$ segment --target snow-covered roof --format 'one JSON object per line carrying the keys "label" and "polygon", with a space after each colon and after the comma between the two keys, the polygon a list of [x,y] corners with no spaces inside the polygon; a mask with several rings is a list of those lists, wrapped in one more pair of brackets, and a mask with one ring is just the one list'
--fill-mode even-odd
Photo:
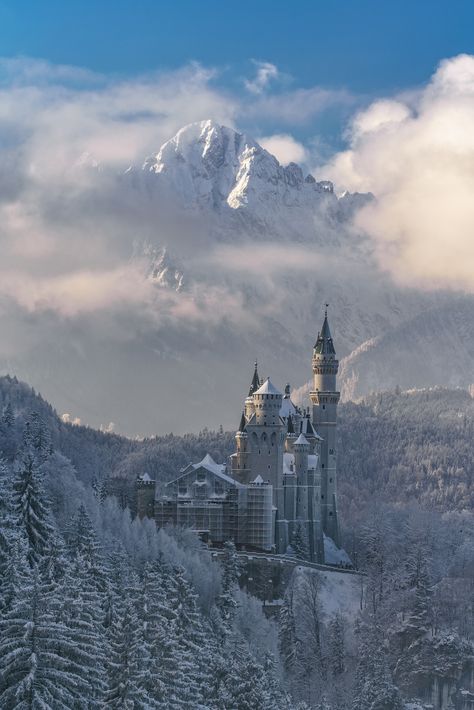
{"label": "snow-covered roof", "polygon": [[286,418],[290,415],[294,415],[296,412],[296,408],[295,406],[289,397],[285,396],[282,401],[282,406],[280,410],[280,416]]}
{"label": "snow-covered roof", "polygon": [[270,394],[282,396],[282,394],[272,383],[268,377],[261,386],[254,394]]}
{"label": "snow-covered roof", "polygon": [[262,484],[265,482],[260,474],[252,481],[252,483],[261,485]]}
{"label": "snow-covered roof", "polygon": [[303,445],[310,446],[309,443],[303,433],[301,433],[298,438],[295,442],[294,445]]}
{"label": "snow-covered roof", "polygon": [[226,468],[225,464],[217,464],[209,454],[208,454],[199,462],[194,464],[190,464],[182,470],[181,475],[177,478],[170,481],[167,485],[174,483],[184,476],[188,475],[191,471],[195,471],[202,468],[217,476],[223,480],[234,485],[238,485],[237,481],[225,473]]}
{"label": "snow-covered roof", "polygon": [[140,480],[144,482],[148,482],[152,480],[151,479],[148,473],[146,472],[140,476]]}
{"label": "snow-covered roof", "polygon": [[311,470],[316,470],[318,465],[318,458],[319,458],[317,454],[311,454],[309,455],[308,456],[308,469]]}

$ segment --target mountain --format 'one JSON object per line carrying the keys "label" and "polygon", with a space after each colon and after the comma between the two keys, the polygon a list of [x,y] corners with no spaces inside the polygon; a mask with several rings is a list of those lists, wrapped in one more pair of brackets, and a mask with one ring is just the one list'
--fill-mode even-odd
{"label": "mountain", "polygon": [[146,159],[141,168],[133,167],[127,172],[137,186],[154,197],[163,191],[186,210],[194,210],[214,216],[213,228],[216,237],[230,241],[237,231],[260,240],[289,240],[325,244],[337,242],[337,226],[350,218],[354,211],[371,199],[371,195],[345,194],[338,198],[330,181],[318,181],[310,174],[304,174],[302,168],[293,162],[285,166],[250,137],[208,120],[184,127],[155,154]]}
{"label": "mountain", "polygon": [[[422,328],[407,341],[404,329],[412,323],[424,323],[424,315],[442,324],[443,344],[457,343],[458,323],[450,306],[459,302],[459,294],[423,292],[399,287],[379,268],[371,241],[354,228],[353,215],[375,197],[359,194],[338,196],[330,182],[317,180],[293,162],[285,166],[249,136],[210,121],[187,125],[153,154],[118,177],[90,159],[76,168],[89,189],[80,193],[79,214],[89,216],[84,228],[102,231],[109,237],[110,262],[139,274],[110,310],[66,318],[46,310],[32,314],[18,309],[0,311],[4,345],[0,350],[0,373],[15,374],[33,384],[61,411],[99,428],[114,422],[117,431],[133,435],[193,431],[222,424],[227,430],[237,426],[253,363],[257,356],[263,372],[283,387],[288,380],[297,387],[311,376],[311,354],[326,302],[330,304],[330,319],[341,367],[341,386],[347,398],[392,385],[445,384],[446,370],[442,355],[433,358],[429,378],[423,364],[433,345],[431,330]],[[456,363],[457,370],[468,373],[472,364],[469,335]],[[421,357],[410,355],[415,342]],[[464,317],[471,323],[468,305]],[[92,219],[100,206],[100,219]]]}
{"label": "mountain", "polygon": [[371,392],[400,388],[405,390],[440,385],[452,388],[460,387],[466,390],[474,383],[474,299],[470,296],[450,302],[442,307],[429,310],[378,336],[363,343],[340,363],[341,397],[346,400],[357,399]]}

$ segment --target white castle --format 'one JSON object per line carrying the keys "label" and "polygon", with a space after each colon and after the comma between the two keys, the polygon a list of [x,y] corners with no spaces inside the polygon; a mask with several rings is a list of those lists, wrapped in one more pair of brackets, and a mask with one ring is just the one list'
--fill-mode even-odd
{"label": "white castle", "polygon": [[268,378],[263,383],[259,377],[256,363],[248,395],[245,400],[239,429],[236,434],[236,450],[227,464],[217,464],[209,454],[199,463],[189,465],[181,471],[180,475],[157,492],[157,486],[146,474],[137,481],[137,510],[139,515],[154,517],[159,527],[169,523],[192,527],[213,545],[232,539],[238,547],[286,554],[298,547],[310,561],[324,562],[324,537],[332,539],[336,546],[340,545],[337,507],[336,464],[336,428],[339,393],[336,388],[338,362],[329,326],[326,308],[323,326],[317,337],[312,356],[313,388],[310,393],[312,409],[302,410],[292,403],[289,384],[281,393]]}

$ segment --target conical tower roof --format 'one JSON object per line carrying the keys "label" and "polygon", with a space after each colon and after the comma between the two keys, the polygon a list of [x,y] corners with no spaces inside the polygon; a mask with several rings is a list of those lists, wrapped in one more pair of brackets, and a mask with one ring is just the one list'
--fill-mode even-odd
{"label": "conical tower roof", "polygon": [[325,316],[322,328],[318,334],[314,350],[316,354],[324,354],[333,355],[335,354],[335,350],[331,333],[328,321],[327,310],[327,303],[326,305]]}
{"label": "conical tower roof", "polygon": [[246,421],[245,416],[243,411],[242,414],[240,422],[238,431],[241,433],[245,432],[246,425]]}
{"label": "conical tower roof", "polygon": [[255,365],[255,367],[250,387],[249,392],[249,396],[253,395],[260,387],[260,380],[258,374],[258,365],[256,360]]}

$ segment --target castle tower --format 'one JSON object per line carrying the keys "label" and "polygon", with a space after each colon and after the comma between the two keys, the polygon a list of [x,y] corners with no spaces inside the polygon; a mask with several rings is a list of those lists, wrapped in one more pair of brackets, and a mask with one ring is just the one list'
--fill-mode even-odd
{"label": "castle tower", "polygon": [[233,477],[241,483],[246,483],[250,482],[249,452],[248,441],[248,435],[246,429],[246,422],[245,413],[242,412],[239,428],[235,435],[236,443],[236,452],[231,458],[232,473]]}
{"label": "castle tower", "polygon": [[336,379],[339,363],[337,359],[328,321],[326,304],[325,317],[321,331],[318,335],[314,348],[312,361],[313,377],[313,388],[310,394],[311,401],[313,405],[313,425],[322,438],[321,447],[321,520],[324,533],[333,539],[336,544],[340,545],[337,508],[336,451],[336,437],[337,407],[340,395],[336,388]]}
{"label": "castle tower", "polygon": [[297,479],[297,491],[296,514],[296,518],[304,522],[308,521],[308,457],[311,447],[303,433],[298,438],[294,443],[293,447],[294,453],[295,471]]}

